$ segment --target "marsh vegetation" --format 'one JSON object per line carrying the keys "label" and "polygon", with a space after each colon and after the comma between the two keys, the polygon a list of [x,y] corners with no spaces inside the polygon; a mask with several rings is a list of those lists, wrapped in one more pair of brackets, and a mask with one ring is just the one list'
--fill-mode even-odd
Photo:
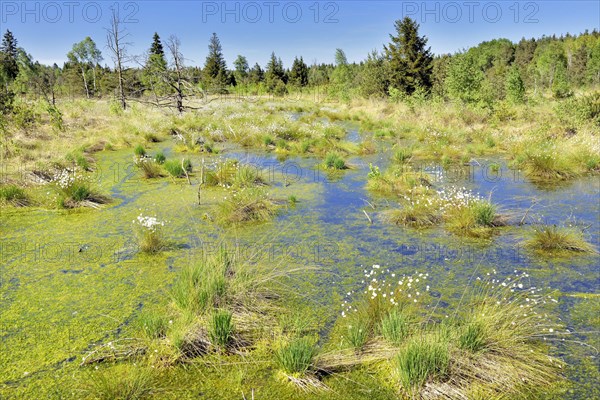
{"label": "marsh vegetation", "polygon": [[[543,38],[532,51],[530,42],[490,41],[456,55],[433,58],[425,48],[419,49],[435,72],[415,80],[386,72],[401,62],[400,47],[389,47],[385,56],[373,54],[362,64],[349,64],[339,49],[335,65],[306,66],[300,58],[288,72],[273,53],[264,78],[245,67],[230,72],[222,68],[220,43],[214,34],[203,74],[178,63],[184,59],[178,50],[166,55],[156,34],[152,53],[142,70],[126,70],[115,86],[116,72],[74,58],[64,68],[49,69],[21,53],[18,76],[5,75],[0,96],[2,141],[0,195],[3,263],[0,269],[2,340],[8,350],[0,355],[0,396],[23,398],[243,398],[346,399],[570,399],[597,398],[598,388],[583,383],[597,380],[597,312],[598,208],[600,162],[598,77],[594,72],[600,38],[596,32],[563,39]],[[567,68],[565,50],[590,46],[578,80],[569,81],[562,72],[549,82],[546,71]],[[73,90],[81,96],[44,97],[51,90]],[[118,89],[118,98],[108,101],[107,90]],[[414,22],[398,22],[417,35]],[[91,90],[90,78],[104,82]]]}

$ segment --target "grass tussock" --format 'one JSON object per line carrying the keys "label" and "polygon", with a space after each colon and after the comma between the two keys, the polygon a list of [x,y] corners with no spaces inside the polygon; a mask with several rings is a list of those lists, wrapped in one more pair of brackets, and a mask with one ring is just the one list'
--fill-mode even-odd
{"label": "grass tussock", "polygon": [[381,319],[380,329],[382,337],[389,342],[395,344],[400,344],[410,335],[413,322],[411,317],[397,309],[392,309]]}
{"label": "grass tussock", "polygon": [[323,162],[323,166],[327,169],[334,170],[343,170],[348,168],[344,159],[337,153],[329,152],[326,156]]}
{"label": "grass tussock", "polygon": [[450,353],[448,343],[439,337],[432,335],[424,335],[420,337],[413,337],[400,351],[398,355],[395,359],[395,372],[397,373],[401,386],[411,392],[418,392],[421,387],[429,380],[443,380],[447,375],[450,365]]}
{"label": "grass tussock", "polygon": [[410,166],[402,165],[392,166],[382,173],[377,166],[370,165],[370,171],[368,175],[367,189],[380,194],[401,196],[408,193],[417,194],[427,193],[432,186],[431,182],[432,178],[427,174],[421,171],[415,171]]}
{"label": "grass tussock", "polygon": [[136,237],[139,250],[145,253],[152,254],[159,253],[167,247],[167,243],[163,233],[163,229],[165,224],[164,221],[160,221],[155,217],[143,216],[141,213],[134,222],[134,233]]}
{"label": "grass tussock", "polygon": [[9,204],[16,207],[22,207],[26,206],[30,204],[30,200],[24,189],[16,185],[4,185],[0,187],[0,202],[4,204]]}
{"label": "grass tussock", "polygon": [[186,177],[186,175],[192,171],[192,165],[190,159],[184,159],[180,161],[178,160],[169,160],[165,161],[163,165],[164,169],[168,172],[170,176],[177,178],[181,178]]}
{"label": "grass tussock", "polygon": [[[466,292],[454,314],[445,318],[438,318],[435,313],[421,305],[428,303],[426,295],[429,291],[426,274],[398,277],[375,266],[364,276],[370,280],[366,296],[360,296],[354,303],[347,306],[332,332],[331,342],[315,363],[322,371],[335,372],[372,367],[371,371],[380,381],[393,382],[403,397],[426,399],[442,398],[455,399],[469,398],[474,393],[486,393],[487,398],[514,398],[534,399],[539,398],[562,381],[561,373],[562,362],[548,354],[548,343],[543,339],[555,335],[561,327],[547,317],[547,303],[552,303],[550,295],[541,295],[535,287],[529,288],[523,284],[529,275],[523,274],[508,277],[503,280],[477,280],[481,285]],[[365,324],[380,329],[368,329],[367,342],[359,352],[335,345],[338,335],[344,336],[349,322],[355,323],[358,318]],[[399,284],[387,284],[390,280]]]}
{"label": "grass tussock", "polygon": [[215,351],[233,353],[251,348],[255,343],[273,339],[273,333],[276,328],[276,315],[281,314],[281,310],[275,300],[278,296],[268,283],[288,274],[279,268],[273,269],[257,274],[254,268],[244,263],[234,254],[230,254],[222,249],[215,254],[207,255],[201,261],[184,267],[179,274],[170,291],[174,313],[173,322],[169,327],[163,340],[167,345],[167,349],[175,349],[175,354],[167,353],[171,363],[181,359],[200,357]]}
{"label": "grass tussock", "polygon": [[143,177],[146,179],[152,179],[166,176],[158,161],[145,158],[142,158],[136,162],[136,165],[141,172]]}
{"label": "grass tussock", "polygon": [[275,352],[275,357],[278,365],[283,372],[294,375],[304,375],[313,365],[313,360],[317,352],[314,341],[306,337],[294,339],[278,348]]}
{"label": "grass tussock", "polygon": [[83,386],[83,392],[86,398],[91,398],[101,400],[136,400],[150,398],[157,387],[154,377],[148,368],[141,366],[133,366],[125,364],[111,368],[90,372],[88,381]]}
{"label": "grass tussock", "polygon": [[58,206],[61,208],[68,208],[87,207],[98,208],[98,205],[109,203],[111,198],[97,192],[94,188],[89,178],[77,169],[62,169],[51,179],[58,193]]}
{"label": "grass tussock", "polygon": [[138,318],[137,323],[143,332],[146,337],[150,339],[156,339],[164,337],[166,334],[169,326],[169,322],[168,318],[164,315],[160,313],[154,312],[143,312]]}
{"label": "grass tussock", "polygon": [[204,178],[203,184],[209,187],[214,187],[235,188],[239,189],[266,185],[266,181],[264,180],[262,171],[251,165],[242,164],[236,160],[227,160],[219,162],[212,168],[207,169],[203,174]]}
{"label": "grass tussock", "polygon": [[483,237],[488,237],[494,232],[494,228],[505,225],[505,218],[498,214],[496,206],[488,199],[483,198],[461,188],[450,188],[442,191],[424,190],[426,191],[417,190],[415,194],[409,189],[409,194],[401,198],[401,208],[387,211],[383,213],[384,220],[390,223],[421,228],[442,224],[451,232],[462,236]]}
{"label": "grass tussock", "polygon": [[553,225],[541,225],[534,228],[530,238],[525,241],[525,245],[530,248],[537,251],[549,253],[584,253],[597,254],[596,248],[585,240],[583,232],[573,227],[564,227]]}
{"label": "grass tussock", "polygon": [[233,225],[252,222],[264,222],[269,221],[276,216],[280,208],[280,204],[272,199],[264,189],[260,188],[244,188],[240,190],[236,190],[227,193],[223,200],[217,207],[217,220],[224,225]]}

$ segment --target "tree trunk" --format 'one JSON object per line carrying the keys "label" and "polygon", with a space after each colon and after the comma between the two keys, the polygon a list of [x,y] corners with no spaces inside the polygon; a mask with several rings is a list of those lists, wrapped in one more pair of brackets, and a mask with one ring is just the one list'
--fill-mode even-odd
{"label": "tree trunk", "polygon": [[86,93],[86,96],[89,100],[90,96],[89,89],[87,81],[85,74],[85,70],[83,66],[83,64],[81,68],[82,76]]}
{"label": "tree trunk", "polygon": [[94,66],[93,71],[93,83],[94,95],[95,97],[97,93],[96,78],[96,66]]}
{"label": "tree trunk", "polygon": [[108,29],[108,47],[113,54],[113,60],[114,60],[118,77],[118,95],[123,111],[127,108],[124,88],[123,65],[125,55],[124,48],[128,43],[121,41],[127,36],[121,28],[121,21],[119,17],[118,12],[113,9],[110,29]]}

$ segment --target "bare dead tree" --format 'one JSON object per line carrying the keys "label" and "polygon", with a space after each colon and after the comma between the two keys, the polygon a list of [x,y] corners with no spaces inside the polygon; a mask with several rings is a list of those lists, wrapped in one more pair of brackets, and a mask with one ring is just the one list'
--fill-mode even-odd
{"label": "bare dead tree", "polygon": [[112,10],[109,28],[106,28],[107,32],[107,47],[115,64],[115,68],[118,76],[118,93],[122,108],[126,109],[127,106],[125,94],[123,73],[124,65],[127,61],[127,55],[126,48],[132,44],[125,41],[129,35],[126,31],[120,18],[118,9],[112,8]]}
{"label": "bare dead tree", "polygon": [[180,49],[180,40],[172,34],[167,41],[167,47],[171,55],[175,78],[172,82],[169,81],[170,86],[175,90],[176,96],[176,106],[178,111],[182,113],[184,109],[183,106],[184,91],[183,78],[184,59]]}

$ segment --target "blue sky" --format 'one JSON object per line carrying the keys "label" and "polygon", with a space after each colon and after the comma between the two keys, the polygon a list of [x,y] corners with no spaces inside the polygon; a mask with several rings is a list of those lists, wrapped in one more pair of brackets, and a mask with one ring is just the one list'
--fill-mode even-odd
{"label": "blue sky", "polygon": [[420,32],[429,38],[429,44],[435,54],[457,51],[490,39],[503,37],[516,41],[523,37],[582,32],[587,29],[600,29],[600,1],[405,1],[179,1],[81,1],[77,0],[31,1],[14,1],[0,0],[0,30],[12,30],[19,42],[35,59],[45,63],[62,63],[73,44],[88,36],[95,40],[105,57],[104,63],[112,64],[105,47],[110,7],[117,3],[129,34],[130,54],[142,54],[150,45],[153,33],[157,31],[163,40],[172,34],[177,35],[182,42],[182,51],[189,65],[202,65],[206,56],[208,40],[212,32],[216,32],[220,38],[229,67],[238,54],[246,55],[251,65],[258,61],[263,67],[272,51],[282,58],[286,67],[290,66],[294,56],[303,56],[306,62],[332,62],[336,47],[344,49],[350,61],[360,61],[373,49],[380,50],[394,30],[394,21],[410,15],[421,25]]}

